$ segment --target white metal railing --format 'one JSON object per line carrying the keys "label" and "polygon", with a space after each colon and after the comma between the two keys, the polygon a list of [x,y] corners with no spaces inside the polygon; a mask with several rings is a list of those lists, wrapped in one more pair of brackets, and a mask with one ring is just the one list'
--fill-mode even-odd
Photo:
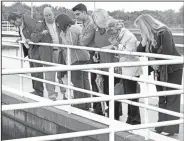
{"label": "white metal railing", "polygon": [[[68,56],[68,60],[69,64],[63,68],[63,65],[51,63],[30,59],[22,59],[22,49],[21,44],[25,42],[21,42],[19,47],[20,51],[20,57],[16,57],[4,56],[2,57],[7,57],[21,60],[21,68],[23,67],[22,64],[23,60],[26,61],[30,61],[42,63],[46,63],[51,65],[55,65],[56,67],[33,68],[25,69],[13,69],[15,70],[6,69],[2,70],[2,75],[14,74],[27,73],[39,72],[56,71],[69,71],[68,83],[71,79],[70,71],[75,70],[80,70],[99,73],[102,74],[109,75],[109,79],[110,83],[114,82],[114,76],[126,79],[128,79],[146,83],[145,87],[148,89],[148,83],[175,88],[181,90],[157,92],[156,94],[152,94],[146,92],[142,94],[122,95],[114,96],[114,86],[112,85],[109,86],[109,96],[74,87],[69,85],[70,83],[66,86],[62,84],[59,84],[55,82],[50,82],[46,80],[36,78],[24,75],[20,75],[20,84],[22,85],[22,78],[25,77],[32,79],[41,81],[47,83],[54,84],[58,86],[68,88],[69,90],[73,89],[81,91],[84,91],[89,94],[93,95],[97,95],[101,97],[99,97],[80,99],[73,99],[65,101],[53,101],[46,103],[38,102],[40,103],[27,103],[23,106],[22,104],[10,105],[3,105],[2,108],[3,111],[9,110],[22,109],[22,107],[27,108],[33,108],[45,106],[64,105],[76,104],[80,103],[84,103],[88,102],[88,103],[100,101],[109,101],[109,110],[110,108],[109,115],[110,121],[114,121],[114,101],[116,100],[134,105],[144,107],[145,109],[145,117],[148,117],[147,109],[150,109],[168,114],[177,116],[183,119],[183,114],[162,109],[148,105],[148,97],[166,95],[183,94],[183,87],[180,85],[172,84],[164,82],[142,80],[139,78],[130,77],[117,74],[114,74],[114,67],[131,66],[145,66],[147,70],[149,65],[173,64],[183,63],[183,57],[155,54],[146,53],[130,52],[123,51],[121,52],[112,50],[84,47],[55,44],[41,43],[29,43],[32,44],[54,46],[65,48],[67,48]],[[159,58],[166,59],[170,59],[172,60],[147,61],[143,62],[113,63],[100,64],[100,67],[98,64],[82,65],[70,65],[70,49],[83,49],[96,51],[103,52],[134,55],[142,56],[146,58],[149,57]],[[113,124],[110,124],[110,128],[108,129],[109,137],[110,141],[114,141],[114,133],[117,131],[133,130],[147,127],[150,127],[148,121],[146,121],[145,124],[139,125],[139,128],[134,128],[135,126],[129,129],[119,129],[113,130]],[[169,121],[162,123],[153,123],[153,127],[164,125],[170,125],[174,123],[180,124],[184,122],[181,120],[176,120],[171,122]],[[141,104],[138,102],[134,102],[124,99],[141,98],[139,97],[145,98],[145,104]],[[109,72],[104,72],[97,70],[88,70],[91,69],[96,69],[98,68],[109,68]],[[149,130],[146,130],[147,134],[145,137],[146,140],[149,139]],[[64,135],[59,135],[59,139],[62,139]],[[88,135],[85,130],[85,134],[81,134],[84,136]],[[21,85],[20,87],[20,91],[23,94]],[[98,133],[102,129],[93,132]],[[90,131],[92,135],[94,133]],[[21,95],[25,97],[26,95]],[[149,74],[144,74],[147,75]],[[78,136],[73,136],[76,137]]]}
{"label": "white metal railing", "polygon": [[18,31],[18,28],[11,24],[7,21],[1,21],[2,32],[3,31]]}

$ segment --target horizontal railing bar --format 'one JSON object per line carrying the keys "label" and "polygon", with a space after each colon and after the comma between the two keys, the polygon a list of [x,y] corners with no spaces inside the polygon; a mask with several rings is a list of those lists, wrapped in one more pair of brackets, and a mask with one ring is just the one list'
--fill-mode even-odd
{"label": "horizontal railing bar", "polygon": [[[88,113],[89,113],[87,117],[87,115],[81,115],[81,110],[76,108],[72,107],[72,113],[76,114],[77,115],[81,116],[85,118],[89,118],[88,119],[103,123],[104,124],[109,125],[111,121],[110,122],[109,118],[105,117],[100,117],[102,116],[95,115],[93,113],[91,113],[87,112]],[[178,141],[174,139],[174,140],[162,135],[158,134],[154,132],[150,131],[150,139],[154,140],[155,138],[156,137],[164,140],[171,141]],[[52,101],[41,97],[40,97],[31,94],[27,92],[24,92],[24,95],[26,95],[26,98],[31,98],[31,100],[33,95],[33,99],[35,101],[42,101],[42,100],[47,102],[48,101]],[[128,127],[133,126],[125,123],[114,120],[113,123],[114,121],[115,126],[119,127],[119,125],[122,127]],[[139,129],[141,130],[129,131],[134,134],[143,136],[144,137],[145,133],[144,135],[145,130],[143,129]],[[5,90],[8,93],[6,94],[10,94],[9,90],[13,91],[15,94],[20,95],[18,90],[12,89],[4,85],[5,86],[3,86]],[[63,110],[67,112],[70,109],[64,106],[55,106],[55,108],[58,108]],[[93,116],[94,115],[94,116],[94,118],[91,118],[91,116]],[[85,113],[86,113],[86,111],[84,111]]]}
{"label": "horizontal railing bar", "polygon": [[3,42],[2,41],[2,46],[8,46],[17,47],[18,49],[19,45],[17,44],[6,44]]}
{"label": "horizontal railing bar", "polygon": [[184,44],[175,44],[175,48],[176,47],[184,48]]}
{"label": "horizontal railing bar", "polygon": [[168,110],[161,108],[160,108],[153,106],[137,102],[136,102],[129,100],[117,100],[117,101],[128,104],[133,105],[138,107],[147,108],[147,109],[162,113],[178,117],[183,118],[184,118],[184,117],[183,113],[173,112],[175,111]]}
{"label": "horizontal railing bar", "polygon": [[[104,97],[104,96],[107,97],[110,95],[102,94],[95,92],[87,90],[86,90],[79,88],[71,86],[69,86],[69,90],[70,89],[82,92],[89,94],[96,95],[94,96],[98,96],[101,97],[99,96]],[[132,103],[132,101],[128,100],[123,100],[124,103],[128,103],[127,102],[130,104],[131,102],[132,105],[138,106],[139,104],[138,102],[133,102],[133,105]],[[37,78],[25,75],[21,75],[19,76],[25,77],[30,79],[35,78],[34,80],[40,80],[38,79]],[[65,85],[57,83],[57,86],[61,87],[59,86],[65,86],[63,87],[68,88],[68,85]],[[158,109],[157,112],[167,111],[169,110],[162,110],[160,107],[159,109],[157,108]],[[155,107],[151,108],[153,107],[151,106],[150,105],[148,109],[155,110]],[[175,115],[176,112],[172,112],[172,114],[170,115]],[[54,84],[57,82],[52,82],[54,83],[48,83],[50,84]],[[143,105],[148,106],[145,104],[140,104],[141,106]],[[118,101],[122,102],[123,101],[117,100]],[[50,82],[52,81],[48,81],[46,82]],[[41,79],[43,80],[45,79]],[[43,82],[45,81],[41,81]]]}
{"label": "horizontal railing bar", "polygon": [[180,124],[184,123],[184,121],[182,120],[174,120],[170,121],[165,121],[161,122],[153,123],[144,124],[134,125],[130,127],[124,128],[125,127],[117,128],[110,128],[100,129],[85,131],[75,132],[71,133],[67,133],[51,135],[35,137],[23,138],[19,139],[7,140],[4,141],[35,141],[44,141],[55,140],[62,139],[73,138],[87,136],[103,134],[106,134],[112,132],[128,131],[135,130],[149,128],[164,126],[167,126]]}
{"label": "horizontal railing bar", "polygon": [[49,62],[38,60],[25,58],[21,58],[16,56],[2,55],[2,57],[10,58],[18,60],[28,61],[31,62],[38,63],[46,65],[55,66],[65,66],[67,65],[53,63],[51,62]]}
{"label": "horizontal railing bar", "polygon": [[[3,105],[2,107],[2,111],[11,110],[25,109],[32,108],[42,107],[49,106],[67,105],[72,104],[90,103],[93,102],[108,101],[112,99],[114,100],[125,99],[143,98],[146,98],[156,96],[174,95],[183,94],[183,91],[181,90],[175,90],[171,91],[164,91],[155,93],[143,94],[141,92],[141,96],[140,94],[120,95],[118,95],[111,97],[107,95],[108,96],[102,97],[85,98],[79,99],[66,100],[52,101],[47,103],[43,102],[26,103],[20,104]],[[183,118],[183,114],[180,114],[175,112],[171,112],[171,114],[175,113],[175,115],[180,117]],[[1,89],[4,90],[4,89],[5,88]]]}
{"label": "horizontal railing bar", "polygon": [[[67,88],[71,89],[72,90],[80,91],[85,93],[90,94],[97,96],[108,96],[106,94],[102,94],[95,92],[79,88],[72,86],[68,85],[70,86],[62,84],[55,82],[50,81],[43,79],[38,78],[26,75],[21,75],[20,73],[20,76],[31,79],[45,83],[52,84],[56,86]],[[179,86],[176,84],[174,84],[168,83],[169,86],[170,84],[170,88],[172,85],[172,89],[174,86],[174,88],[178,88],[182,90],[183,90],[183,86],[182,85],[180,86],[179,84]],[[164,83],[166,82],[161,82]],[[167,84],[163,84],[166,85],[167,85]]]}
{"label": "horizontal railing bar", "polygon": [[26,75],[24,75],[20,74],[20,76],[30,79],[31,79],[45,83],[52,84],[56,86],[67,88],[69,88],[69,89],[78,91],[83,92],[88,94],[97,96],[102,97],[107,95],[103,94],[92,91],[79,88],[69,85],[66,85],[55,82],[50,81],[43,79],[38,78]]}
{"label": "horizontal railing bar", "polygon": [[[89,94],[90,94],[101,97],[108,97],[108,95],[102,94],[95,92],[87,90],[81,89],[82,88],[78,88],[71,86],[69,86],[69,90],[70,89],[82,92]],[[39,81],[42,80],[44,80],[41,82],[49,82],[49,84],[52,84],[60,87],[63,86],[64,88],[68,88],[68,85],[65,85],[54,82],[49,81],[42,79],[37,78],[26,75],[20,75],[20,76],[35,80]],[[138,102],[134,102],[132,105],[136,104],[134,105],[138,106],[139,104]],[[125,103],[127,102],[132,103],[131,101],[127,100]],[[150,110],[155,110],[155,107],[154,107]],[[158,110],[159,111],[157,112],[165,111],[161,109],[161,110],[162,111]],[[172,115],[176,115],[174,113],[176,112],[174,112],[170,115],[174,114]],[[141,105],[145,105],[147,108],[147,105],[143,104]],[[120,101],[119,99],[118,101]],[[137,103],[138,105],[136,105]],[[148,109],[150,109],[149,107]]]}
{"label": "horizontal railing bar", "polygon": [[101,63],[100,65],[96,64],[92,64],[78,65],[74,65],[62,67],[63,66],[51,67],[42,67],[32,68],[14,69],[6,69],[2,70],[2,75],[14,74],[27,73],[45,72],[56,71],[65,71],[80,70],[93,69],[97,69],[113,67],[119,67],[142,66],[159,65],[163,65],[178,64],[182,64],[184,63],[183,59],[179,59],[181,60],[162,60],[143,62],[127,62],[109,63]]}
{"label": "horizontal railing bar", "polygon": [[[33,59],[22,58],[14,56],[2,55],[2,57],[14,59],[28,61],[38,63],[47,65],[60,66],[66,66],[66,65],[54,63],[42,61],[37,60]],[[95,70],[80,70],[82,71],[96,73],[103,75],[104,75],[104,72],[106,76],[107,75],[109,74],[106,74],[107,72]]]}
{"label": "horizontal railing bar", "polygon": [[[17,41],[15,40],[6,40],[2,39],[2,44],[5,45],[7,45],[3,43],[16,43],[18,46],[19,44],[15,42]],[[175,44],[176,47],[184,48],[184,44]]]}
{"label": "horizontal railing bar", "polygon": [[139,81],[141,83],[145,83],[157,85],[167,87],[178,89],[184,89],[183,85],[176,84],[165,82],[153,80],[149,80],[141,78],[134,77],[118,74],[114,74],[114,78],[115,77],[126,79],[135,81]]}
{"label": "horizontal railing bar", "polygon": [[[107,101],[111,100],[111,98],[110,96],[107,96],[107,98],[98,97],[88,98],[77,99],[77,103],[73,103],[74,99],[73,101],[60,100],[56,102],[57,101],[52,101],[47,104],[42,104],[45,102],[38,102],[28,103],[16,104],[6,105],[2,105],[2,111],[17,110],[33,108],[46,107],[51,106],[55,106],[68,105],[72,103],[73,104],[78,104],[87,103],[96,102]],[[176,112],[162,109],[163,108],[160,108],[148,105],[139,103],[140,102],[133,102],[129,100],[119,100],[117,99],[119,95],[117,96],[112,97],[112,99],[114,99],[120,102],[129,104],[140,107],[149,109],[150,110],[154,110],[154,111],[163,113],[174,116],[181,118],[184,118],[184,115],[181,113]],[[175,94],[171,93],[169,93],[165,95],[179,95],[179,93]],[[120,98],[125,97],[125,94],[123,97],[121,94]],[[135,95],[137,94],[132,94]],[[65,101],[64,103],[62,102]],[[89,100],[91,101],[88,101]]]}
{"label": "horizontal railing bar", "polygon": [[[78,49],[87,50],[101,52],[109,53],[122,54],[138,56],[147,57],[161,58],[164,59],[176,59],[180,58],[179,56],[165,55],[150,53],[135,52],[123,51],[114,50],[99,48],[89,47],[81,46],[67,45],[59,44],[43,43],[36,43],[30,42],[27,44],[37,45],[50,46],[54,47],[53,46],[61,48],[65,48]],[[23,41],[18,41],[21,43],[26,43]]]}
{"label": "horizontal railing bar", "polygon": [[[131,80],[137,81],[145,83],[145,82],[149,84],[153,84],[161,86],[169,87],[179,89],[183,89],[183,86],[181,85],[163,82],[152,80],[147,80],[135,77],[127,76],[126,75],[114,74],[115,77],[126,79]],[[4,57],[16,59],[20,60],[29,61],[37,63],[40,63],[48,65],[61,66],[67,66],[65,65],[53,63],[43,61],[33,60],[35,59],[30,59],[15,57],[5,55],[1,56]],[[84,71],[88,72],[97,73],[103,75],[107,75],[108,77],[109,73],[107,72],[96,70],[81,70]],[[40,80],[38,78],[38,81],[42,80],[44,79],[40,79]],[[49,81],[45,83],[50,83]]]}

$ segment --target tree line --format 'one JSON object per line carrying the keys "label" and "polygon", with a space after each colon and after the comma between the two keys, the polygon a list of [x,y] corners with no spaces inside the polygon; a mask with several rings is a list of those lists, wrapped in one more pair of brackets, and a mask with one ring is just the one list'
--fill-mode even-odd
{"label": "tree line", "polygon": [[[125,27],[130,28],[135,28],[133,24],[134,20],[140,15],[144,13],[147,13],[151,15],[157,19],[161,21],[171,28],[184,28],[184,5],[182,6],[181,4],[181,9],[180,7],[179,12],[175,12],[174,10],[170,9],[165,11],[161,11],[155,10],[156,11],[151,10],[147,10],[130,12],[125,12],[122,10],[117,10],[110,12],[108,12],[110,16],[111,16],[116,19],[120,19],[124,21]],[[31,7],[26,5],[21,2],[15,2],[14,4],[10,6],[5,6],[2,2],[2,16],[1,14],[2,20],[7,20],[8,14],[11,12],[17,12],[21,14],[24,14],[31,15]],[[40,6],[34,6],[33,9],[33,17],[37,20],[42,20],[43,18],[43,9],[48,6],[52,7],[52,6],[48,4],[44,4]],[[58,6],[54,7],[53,8],[55,15],[62,14],[60,13],[64,13],[66,14],[72,18],[74,18],[74,14],[71,10],[64,7]],[[91,12],[93,11],[89,11],[89,14],[93,13]]]}

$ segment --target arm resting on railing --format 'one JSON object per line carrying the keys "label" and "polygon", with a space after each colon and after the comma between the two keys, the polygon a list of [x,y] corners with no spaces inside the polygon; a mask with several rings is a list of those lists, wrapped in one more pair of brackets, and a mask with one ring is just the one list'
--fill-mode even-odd
{"label": "arm resting on railing", "polygon": [[39,22],[37,22],[35,29],[33,32],[32,34],[31,32],[31,35],[30,40],[35,43],[36,43],[40,42],[42,38],[42,37],[45,35],[41,33],[45,30],[44,29],[43,24]]}

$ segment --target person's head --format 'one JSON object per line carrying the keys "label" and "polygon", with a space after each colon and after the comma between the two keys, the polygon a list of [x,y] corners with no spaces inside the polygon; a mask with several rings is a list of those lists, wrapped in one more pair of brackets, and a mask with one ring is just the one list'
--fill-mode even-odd
{"label": "person's head", "polygon": [[153,42],[155,41],[154,36],[154,34],[158,32],[162,27],[166,27],[166,25],[165,25],[156,19],[151,16],[152,15],[147,14],[143,14],[141,15],[134,21],[134,25],[139,28],[141,34],[143,34],[149,41],[153,41]]}
{"label": "person's head", "polygon": [[121,30],[124,26],[124,23],[123,25],[122,21],[117,20],[113,19],[111,21],[110,19],[107,23],[107,26],[106,33],[112,36],[116,36]]}
{"label": "person's head", "polygon": [[93,21],[97,28],[107,28],[107,22],[112,19],[114,19],[112,17],[108,15],[107,11],[106,11],[102,9],[95,9],[93,13],[92,12],[91,17]]}
{"label": "person's head", "polygon": [[64,32],[68,31],[67,30],[70,26],[75,24],[75,22],[68,16],[64,14],[60,14],[56,17],[55,22],[58,27],[60,31],[61,30]]}
{"label": "person's head", "polygon": [[43,11],[43,15],[46,22],[52,24],[53,23],[55,19],[54,20],[55,16],[54,18],[54,13],[51,7],[45,7]]}
{"label": "person's head", "polygon": [[22,15],[15,12],[13,12],[8,15],[8,19],[9,23],[16,26],[16,27],[20,27],[22,24]]}
{"label": "person's head", "polygon": [[74,11],[75,17],[76,19],[80,21],[83,21],[84,22],[88,16],[87,11],[87,7],[83,4],[81,3],[72,8],[73,13]]}

